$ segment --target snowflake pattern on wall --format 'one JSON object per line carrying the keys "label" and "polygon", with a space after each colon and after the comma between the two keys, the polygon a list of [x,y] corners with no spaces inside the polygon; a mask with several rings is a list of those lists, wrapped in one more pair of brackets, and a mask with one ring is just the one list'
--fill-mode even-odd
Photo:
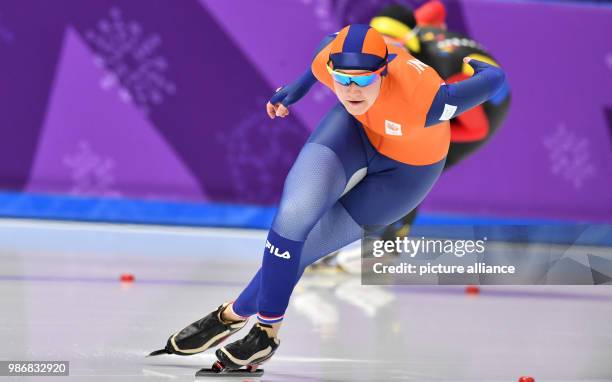
{"label": "snowflake pattern on wall", "polygon": [[[279,181],[279,175],[282,171],[286,173],[296,158],[298,149],[289,149],[297,142],[303,143],[307,137],[307,133],[296,126],[271,126],[271,121],[266,114],[260,111],[260,105],[266,102],[260,101],[255,112],[249,113],[238,125],[224,133],[217,134],[216,141],[224,148],[227,163],[231,166],[228,170],[228,181],[234,195],[241,195],[242,202],[264,204],[278,201],[282,185],[282,176]],[[263,137],[265,137],[265,144],[258,144]]]}
{"label": "snowflake pattern on wall", "polygon": [[110,9],[108,18],[103,18],[98,21],[96,27],[85,32],[85,37],[94,49],[96,55],[94,62],[108,71],[107,75],[101,80],[100,86],[107,91],[117,86],[120,99],[125,102],[133,102],[147,115],[154,107],[162,104],[166,97],[174,95],[176,91],[176,85],[166,77],[169,65],[167,58],[160,54],[162,39],[159,34],[145,35],[143,26],[136,21],[125,21],[119,8],[114,7]]}
{"label": "snowflake pattern on wall", "polygon": [[0,14],[0,42],[8,45],[13,43],[15,39],[14,33],[11,30],[4,22],[3,19],[2,14]]}
{"label": "snowflake pattern on wall", "polygon": [[95,152],[88,141],[83,140],[77,144],[76,152],[63,155],[62,162],[69,170],[71,174],[72,183],[69,192],[74,195],[107,196],[117,197],[122,194],[114,189],[115,178],[114,174],[116,166],[114,159],[107,157],[103,157]]}
{"label": "snowflake pattern on wall", "polygon": [[552,174],[560,176],[566,181],[571,183],[575,189],[580,189],[584,184],[586,180],[595,176],[597,172],[595,165],[592,162],[590,151],[590,144],[587,138],[577,136],[575,133],[566,128],[565,124],[560,124],[553,133],[543,138],[543,143],[548,151],[550,163],[550,170]]}

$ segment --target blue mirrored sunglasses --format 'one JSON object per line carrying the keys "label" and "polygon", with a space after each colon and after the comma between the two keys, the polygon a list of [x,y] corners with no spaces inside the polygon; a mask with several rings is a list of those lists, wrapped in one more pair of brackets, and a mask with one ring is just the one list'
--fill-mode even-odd
{"label": "blue mirrored sunglasses", "polygon": [[367,86],[371,84],[375,81],[377,76],[386,68],[384,66],[373,72],[369,72],[361,74],[351,74],[343,73],[336,71],[332,70],[327,64],[327,69],[334,81],[344,86],[349,86],[351,82],[355,83],[358,87],[363,87]]}

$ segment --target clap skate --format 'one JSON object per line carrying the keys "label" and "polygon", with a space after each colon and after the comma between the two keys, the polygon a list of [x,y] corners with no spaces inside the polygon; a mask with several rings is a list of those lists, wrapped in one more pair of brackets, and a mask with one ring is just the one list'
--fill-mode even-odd
{"label": "clap skate", "polygon": [[264,370],[256,367],[272,357],[281,342],[276,338],[271,338],[264,328],[271,328],[271,325],[257,323],[243,339],[234,342],[216,351],[216,355],[218,359],[211,367],[202,369],[196,373],[196,376],[210,376],[227,374],[234,376],[254,377],[263,375]]}
{"label": "clap skate", "polygon": [[228,337],[239,330],[246,325],[247,320],[237,321],[225,321],[221,318],[223,312],[229,305],[229,303],[225,303],[216,310],[212,312],[203,318],[191,324],[169,338],[164,349],[151,352],[148,356],[155,356],[163,354],[191,355],[199,353],[219,344]]}

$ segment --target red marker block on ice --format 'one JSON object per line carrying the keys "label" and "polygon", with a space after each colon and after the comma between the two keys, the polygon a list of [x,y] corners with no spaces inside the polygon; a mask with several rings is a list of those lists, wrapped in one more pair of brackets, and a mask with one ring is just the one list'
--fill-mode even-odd
{"label": "red marker block on ice", "polygon": [[122,275],[121,273],[120,280],[121,282],[125,282],[130,283],[135,281],[135,278],[133,274],[129,273],[123,273]]}
{"label": "red marker block on ice", "polygon": [[521,376],[518,381],[521,382],[535,382],[534,378],[529,376]]}
{"label": "red marker block on ice", "polygon": [[468,285],[465,289],[466,294],[472,295],[476,295],[480,293],[480,289],[478,286],[474,285]]}

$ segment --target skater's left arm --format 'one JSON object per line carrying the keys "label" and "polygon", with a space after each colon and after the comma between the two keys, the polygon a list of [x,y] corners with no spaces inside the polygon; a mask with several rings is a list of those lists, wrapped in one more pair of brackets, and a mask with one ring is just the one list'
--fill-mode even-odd
{"label": "skater's left arm", "polygon": [[[288,85],[278,88],[269,101],[266,107],[269,117],[273,119],[277,116],[284,117],[289,114],[288,107],[298,101],[307,94],[310,89],[317,81],[309,66],[307,70],[295,81]],[[334,39],[337,34],[330,34],[321,41],[314,55],[314,57]]]}
{"label": "skater's left arm", "polygon": [[498,67],[476,60],[467,58],[463,61],[468,63],[474,70],[474,75],[468,79],[452,84],[448,84],[442,85],[435,96],[431,106],[427,114],[425,126],[431,126],[455,117],[468,110],[485,102],[494,96],[502,88],[505,81],[505,72]]}

